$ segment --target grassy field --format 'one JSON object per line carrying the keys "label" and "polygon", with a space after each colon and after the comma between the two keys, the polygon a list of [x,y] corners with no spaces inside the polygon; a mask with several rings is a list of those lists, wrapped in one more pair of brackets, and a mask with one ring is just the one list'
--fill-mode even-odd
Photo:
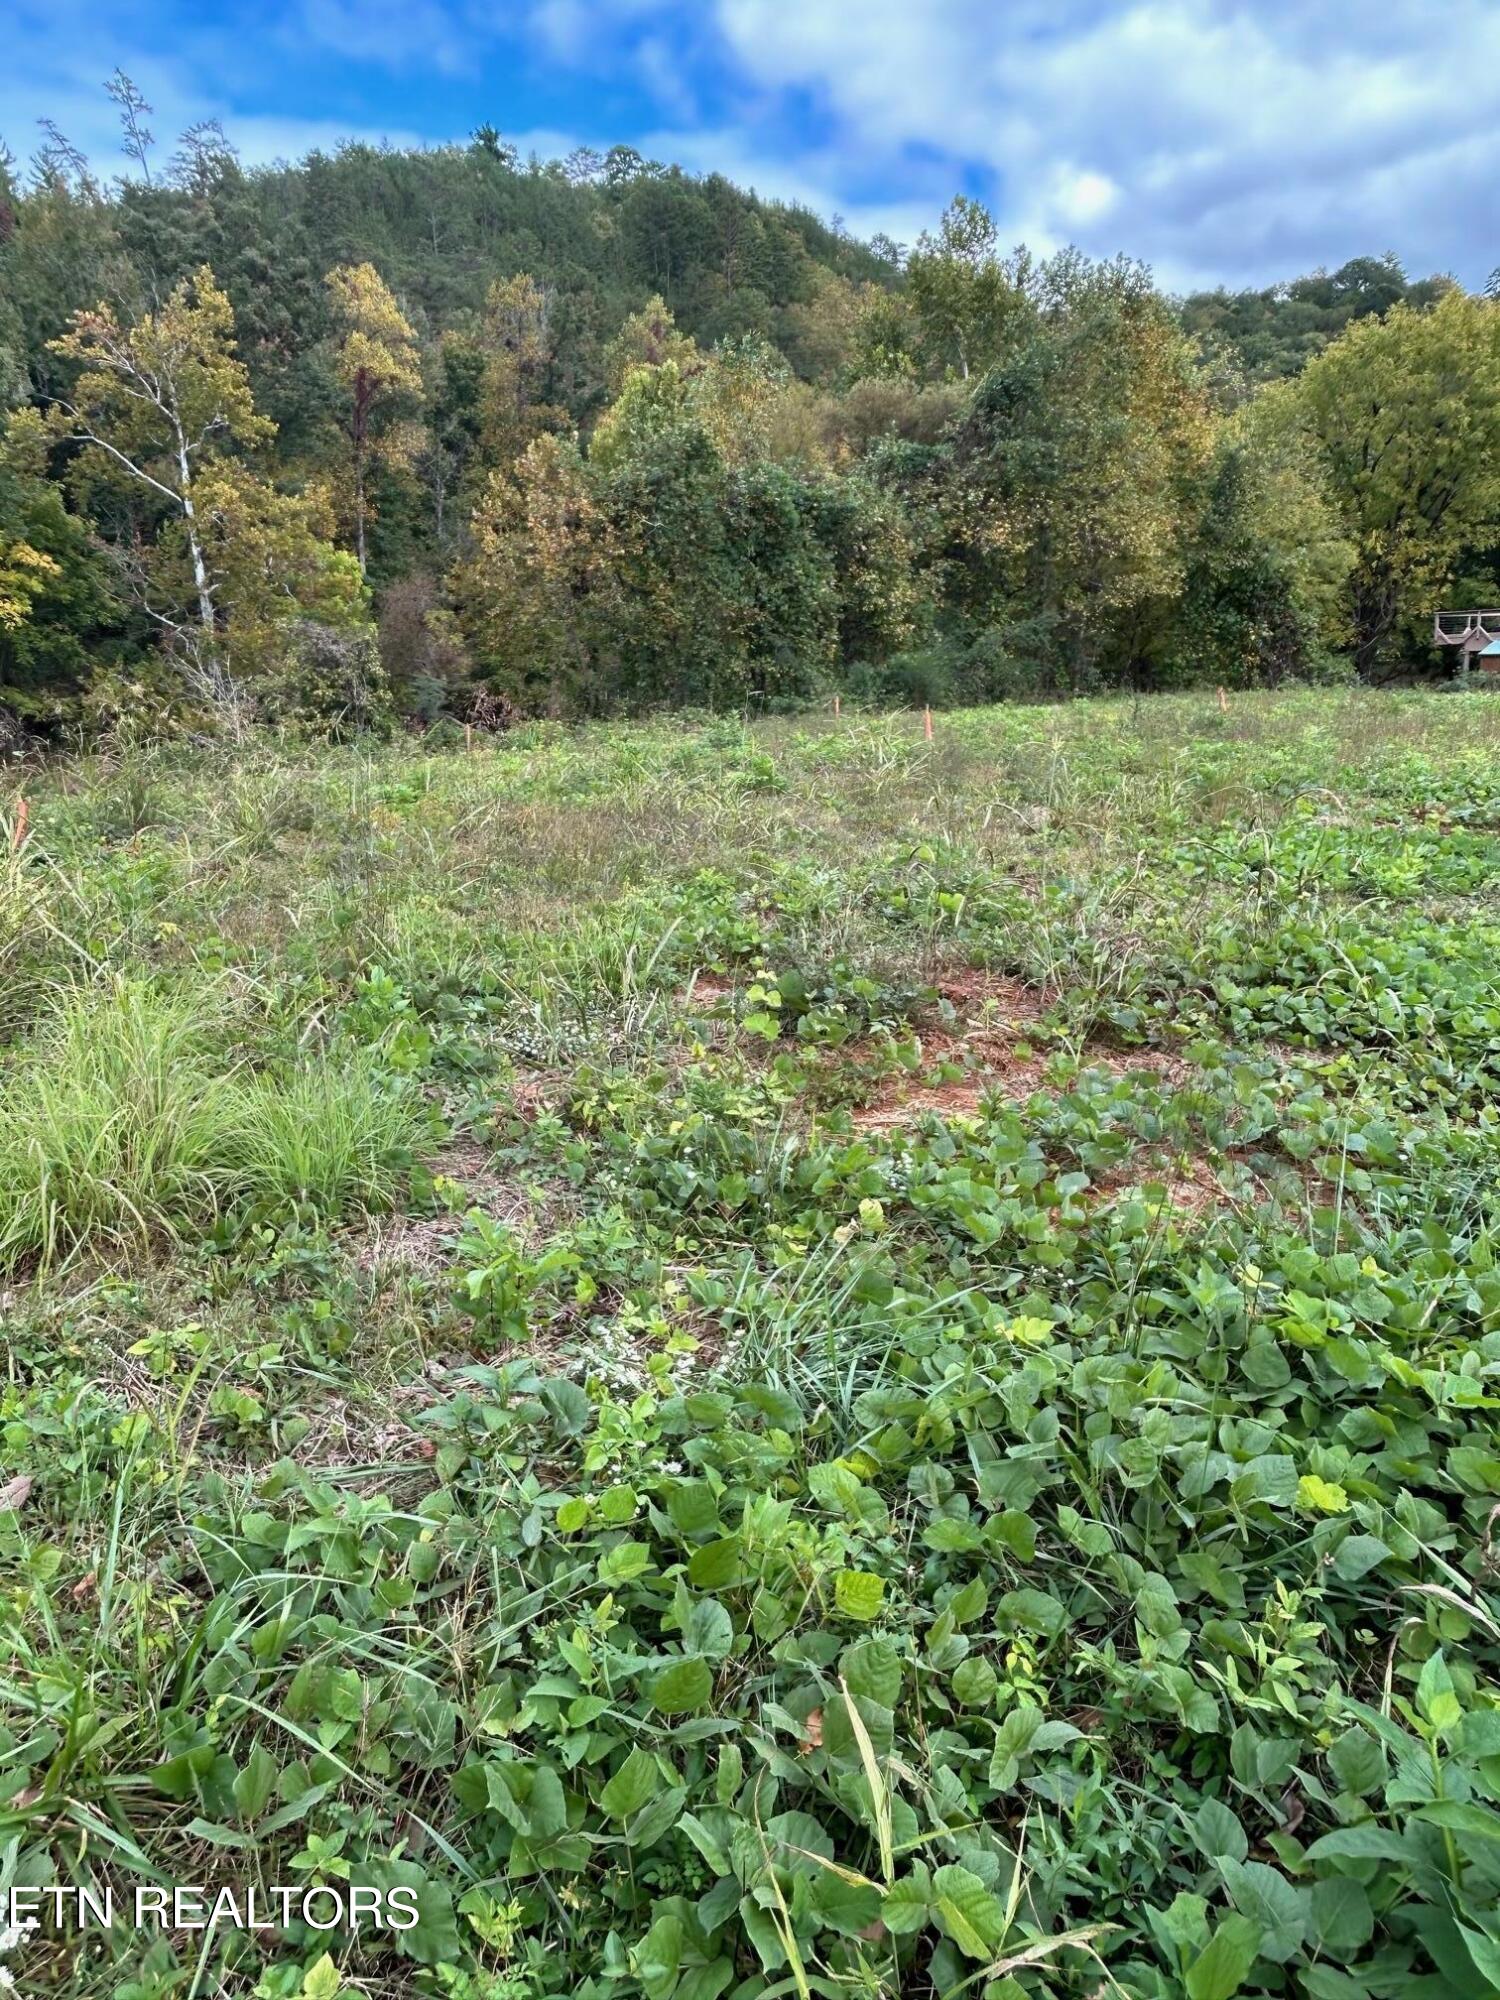
{"label": "grassy field", "polygon": [[898,719],[523,730],[483,747],[147,752],[20,773],[0,843],[0,1299],[8,1365],[0,1423],[0,1883],[411,1890],[412,1927],[33,1931],[0,1959],[21,1990],[138,1999],[427,1994],[474,2000],[1298,1994],[1412,2000],[1500,1993],[1500,703],[1473,696],[1306,694],[1077,704]]}

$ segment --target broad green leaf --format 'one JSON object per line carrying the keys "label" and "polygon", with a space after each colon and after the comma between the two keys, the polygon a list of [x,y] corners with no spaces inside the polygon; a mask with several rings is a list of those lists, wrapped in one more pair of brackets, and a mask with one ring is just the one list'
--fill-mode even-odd
{"label": "broad green leaf", "polygon": [[894,1883],[886,1892],[882,1900],[881,1916],[888,1930],[897,1935],[903,1935],[920,1930],[929,1919],[933,1893],[931,1875],[926,1865],[919,1862],[913,1865],[911,1873]]}
{"label": "broad green leaf", "polygon": [[1306,1474],[1299,1477],[1297,1495],[1298,1505],[1303,1511],[1326,1514],[1339,1514],[1347,1511],[1351,1504],[1345,1488],[1340,1484],[1326,1481],[1316,1475]]}
{"label": "broad green leaf", "polygon": [[648,1545],[637,1541],[626,1540],[606,1551],[598,1560],[598,1578],[606,1588],[615,1589],[645,1574],[652,1566],[651,1550]]}
{"label": "broad green leaf", "polygon": [[688,1579],[697,1588],[713,1591],[725,1589],[739,1582],[742,1574],[741,1541],[737,1534],[708,1543],[694,1551],[688,1562]]}
{"label": "broad green leaf", "polygon": [[949,1865],[935,1870],[932,1886],[932,1905],[939,1927],[967,1957],[978,1959],[994,1958],[1005,1932],[1005,1912],[998,1898],[986,1888],[979,1877],[961,1866]]}
{"label": "broad green leaf", "polygon": [[1247,1836],[1236,1814],[1219,1799],[1209,1798],[1203,1800],[1192,1822],[1192,1836],[1200,1852],[1211,1859],[1224,1855],[1241,1862],[1247,1858],[1249,1845]]}
{"label": "broad green leaf", "polygon": [[301,1986],[301,2000],[334,2000],[342,1989],[343,1983],[340,1973],[329,1954],[325,1951],[303,1974]]}
{"label": "broad green leaf", "polygon": [[1349,1860],[1391,1860],[1405,1863],[1413,1859],[1413,1849],[1406,1839],[1372,1822],[1335,1830],[1313,1842],[1306,1851],[1308,1860],[1332,1859]]}
{"label": "broad green leaf", "polygon": [[1256,1926],[1260,1934],[1259,1954],[1278,1964],[1290,1958],[1304,1939],[1308,1919],[1307,1895],[1271,1866],[1257,1861],[1237,1861],[1228,1856],[1220,1856],[1218,1864],[1236,1908]]}
{"label": "broad green leaf", "polygon": [[716,1876],[723,1877],[731,1872],[731,1862],[728,1842],[732,1824],[728,1815],[711,1808],[705,1808],[702,1814],[684,1812],[678,1822],[680,1829],[694,1844]]}
{"label": "broad green leaf", "polygon": [[885,1593],[885,1580],[874,1573],[855,1570],[841,1570],[835,1578],[835,1602],[837,1609],[843,1616],[861,1622],[870,1622],[879,1616],[883,1608]]}
{"label": "broad green leaf", "polygon": [[1349,1956],[1368,1943],[1374,1932],[1374,1914],[1364,1887],[1351,1877],[1337,1876],[1317,1881],[1310,1890],[1311,1932],[1321,1951],[1338,1956]]}
{"label": "broad green leaf", "polygon": [[1482,1932],[1460,1923],[1457,1928],[1467,1951],[1478,1973],[1491,1989],[1500,1990],[1500,1935],[1496,1931]]}
{"label": "broad green leaf", "polygon": [[982,1655],[965,1660],[954,1672],[952,1684],[955,1698],[966,1707],[979,1708],[988,1706],[993,1700],[998,1684],[998,1677],[991,1661]]}
{"label": "broad green leaf", "polygon": [[882,1898],[879,1888],[872,1883],[853,1883],[831,1870],[823,1870],[812,1880],[809,1899],[824,1927],[849,1937],[858,1937],[882,1916]]}
{"label": "broad green leaf", "polygon": [[599,1805],[610,1818],[625,1820],[636,1812],[660,1789],[661,1778],[656,1758],[642,1747],[632,1749],[618,1770],[602,1788]]}
{"label": "broad green leaf", "polygon": [[667,1496],[667,1510],[674,1527],[682,1534],[692,1535],[714,1530],[718,1525],[718,1511],[713,1489],[706,1480],[686,1479],[676,1483]]}
{"label": "broad green leaf", "polygon": [[657,1918],[631,1956],[633,1969],[647,2000],[667,2000],[678,1980],[683,1946],[683,1925],[678,1915],[668,1913]]}
{"label": "broad green leaf", "polygon": [[693,1714],[708,1706],[713,1693],[713,1673],[707,1662],[697,1657],[676,1660],[657,1676],[651,1687],[651,1700],[654,1707],[664,1714]]}
{"label": "broad green leaf", "polygon": [[1384,1781],[1386,1773],[1386,1758],[1380,1742],[1366,1730],[1355,1725],[1330,1744],[1327,1754],[1328,1763],[1339,1785],[1344,1791],[1357,1796],[1364,1796],[1376,1791]]}
{"label": "broad green leaf", "polygon": [[1258,1927],[1245,1916],[1230,1911],[1221,1919],[1205,1948],[1187,1969],[1185,1981],[1188,2000],[1230,2000],[1240,1989],[1258,1957],[1260,1936]]}
{"label": "broad green leaf", "polygon": [[1437,1800],[1415,1808],[1415,1817],[1451,1832],[1462,1834],[1465,1838],[1500,1843],[1500,1812],[1475,1801]]}
{"label": "broad green leaf", "polygon": [[1372,1569],[1391,1556],[1391,1550],[1386,1542],[1371,1534],[1353,1534],[1341,1542],[1334,1555],[1333,1568],[1336,1575],[1344,1582],[1357,1582]]}
{"label": "broad green leaf", "polygon": [[1417,1708],[1433,1729],[1445,1733],[1462,1719],[1463,1710],[1454,1690],[1453,1679],[1440,1650],[1431,1655],[1422,1668],[1416,1691]]}
{"label": "broad green leaf", "polygon": [[242,1820],[253,1822],[259,1818],[271,1801],[280,1769],[263,1744],[257,1743],[253,1748],[242,1770],[236,1775],[233,1785],[235,1805]]}
{"label": "broad green leaf", "polygon": [[888,1710],[894,1710],[900,1698],[903,1678],[902,1660],[893,1642],[883,1636],[867,1636],[846,1646],[840,1654],[839,1672],[854,1697]]}

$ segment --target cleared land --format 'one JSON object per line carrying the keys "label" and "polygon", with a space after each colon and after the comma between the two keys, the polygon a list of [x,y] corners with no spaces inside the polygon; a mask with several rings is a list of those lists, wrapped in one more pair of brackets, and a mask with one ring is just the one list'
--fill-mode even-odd
{"label": "cleared land", "polygon": [[448,1994],[466,2000],[871,1994],[1400,1996],[1500,1989],[1500,1270],[1500,703],[1476,697],[1299,695],[996,709],[913,719],[524,730],[480,748],[145,753],[16,774],[28,806],[0,860],[0,1295],[9,1364],[0,1432],[0,1859],[14,1881],[411,1887],[422,1912],[414,1930],[32,1934],[3,1959],[23,1989],[122,1997]]}

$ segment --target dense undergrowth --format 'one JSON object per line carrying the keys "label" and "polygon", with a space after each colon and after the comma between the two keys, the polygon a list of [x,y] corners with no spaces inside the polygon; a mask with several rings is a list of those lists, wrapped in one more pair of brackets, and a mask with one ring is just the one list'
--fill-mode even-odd
{"label": "dense undergrowth", "polygon": [[977,711],[942,719],[930,745],[910,720],[524,731],[476,751],[145,753],[21,774],[29,818],[0,883],[0,1290],[9,1367],[0,1419],[0,1883],[408,1886],[422,1914],[412,1931],[34,1932],[5,1961],[22,1989],[82,1995],[677,2000],[786,1995],[1477,1996],[1500,1992],[1500,1269],[1500,942],[1498,717],[1483,699],[1306,695]]}

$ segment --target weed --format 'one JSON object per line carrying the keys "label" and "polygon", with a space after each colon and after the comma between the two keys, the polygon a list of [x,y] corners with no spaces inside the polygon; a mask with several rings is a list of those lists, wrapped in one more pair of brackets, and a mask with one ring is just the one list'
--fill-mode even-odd
{"label": "weed", "polygon": [[409,1891],[420,1915],[411,1930],[25,1934],[4,1947],[18,1984],[82,1996],[667,2000],[914,1993],[934,2000],[1307,1994],[1316,2000],[1500,1990],[1500,1459],[1498,713],[1424,696],[1299,693],[944,714],[929,745],[917,717],[527,729],[466,754],[399,745],[318,750],[270,741],[29,773],[27,837],[0,878],[0,1252],[8,1368],[0,1399],[0,1883],[185,1881]]}

